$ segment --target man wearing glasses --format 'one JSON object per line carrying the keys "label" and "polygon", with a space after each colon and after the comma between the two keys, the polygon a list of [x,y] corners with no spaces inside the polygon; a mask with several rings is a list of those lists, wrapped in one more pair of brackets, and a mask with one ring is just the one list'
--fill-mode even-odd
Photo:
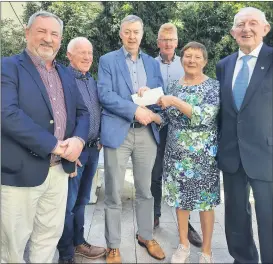
{"label": "man wearing glasses", "polygon": [[[171,81],[179,79],[184,75],[184,71],[180,61],[180,57],[175,54],[175,50],[178,45],[178,40],[177,29],[175,25],[171,23],[164,23],[160,28],[158,34],[157,45],[160,50],[159,52],[159,56],[155,58],[160,64],[160,68],[164,83],[163,89],[165,94],[168,94],[168,86]],[[168,126],[164,126],[160,131],[160,144],[158,147],[156,160],[153,169],[152,174],[152,178],[151,191],[154,198],[154,228],[159,227],[159,219],[161,215],[162,184],[163,161],[167,134]],[[189,223],[188,236],[190,243],[198,247],[201,247],[202,241],[199,235]]]}

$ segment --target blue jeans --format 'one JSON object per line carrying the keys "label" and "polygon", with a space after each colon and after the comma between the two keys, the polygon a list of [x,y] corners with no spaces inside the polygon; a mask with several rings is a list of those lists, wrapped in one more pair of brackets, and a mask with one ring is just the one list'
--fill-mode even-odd
{"label": "blue jeans", "polygon": [[67,200],[67,204],[64,228],[62,236],[58,243],[57,247],[59,251],[59,258],[63,260],[67,260],[73,258],[74,254],[74,247],[84,243],[85,242],[84,235],[84,219],[85,207],[88,203],[90,199],[90,194],[92,183],[93,178],[96,172],[99,156],[99,152],[96,147],[86,147],[80,156],[80,160],[83,166],[77,168],[77,177],[69,178],[68,195]]}

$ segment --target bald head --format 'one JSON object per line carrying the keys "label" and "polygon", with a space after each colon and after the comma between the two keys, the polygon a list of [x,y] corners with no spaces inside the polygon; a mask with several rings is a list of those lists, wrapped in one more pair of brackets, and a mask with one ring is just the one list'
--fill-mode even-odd
{"label": "bald head", "polygon": [[67,47],[67,56],[69,60],[72,67],[81,72],[85,74],[89,71],[93,61],[93,48],[91,43],[87,38],[83,37],[78,37],[73,39],[69,42],[69,43]]}

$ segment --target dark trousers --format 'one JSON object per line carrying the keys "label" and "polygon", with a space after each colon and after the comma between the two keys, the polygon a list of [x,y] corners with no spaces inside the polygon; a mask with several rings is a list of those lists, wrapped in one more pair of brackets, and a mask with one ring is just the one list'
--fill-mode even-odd
{"label": "dark trousers", "polygon": [[82,153],[80,159],[83,166],[77,168],[77,176],[69,179],[68,193],[66,213],[65,220],[64,228],[62,236],[58,243],[57,247],[59,251],[59,257],[63,260],[67,260],[73,258],[74,254],[74,247],[81,244],[85,242],[84,235],[84,219],[85,207],[88,203],[90,199],[90,194],[92,183],[93,178],[95,174],[97,168],[99,156],[99,152],[96,147],[86,147]]}
{"label": "dark trousers", "polygon": [[227,242],[230,255],[239,263],[258,263],[258,252],[253,238],[252,223],[251,206],[249,200],[250,186],[252,189],[255,202],[255,208],[258,228],[258,232],[260,248],[260,254],[262,263],[273,263],[273,217],[273,183],[249,178],[241,164],[237,172],[233,174],[223,172],[225,201],[225,229]]}
{"label": "dark trousers", "polygon": [[154,166],[152,172],[152,176],[151,191],[152,195],[154,198],[154,216],[160,217],[161,215],[161,210],[162,190],[162,177],[163,169],[164,155],[166,143],[167,133],[168,128],[169,127],[165,126],[160,130],[160,144],[157,148],[157,154]]}

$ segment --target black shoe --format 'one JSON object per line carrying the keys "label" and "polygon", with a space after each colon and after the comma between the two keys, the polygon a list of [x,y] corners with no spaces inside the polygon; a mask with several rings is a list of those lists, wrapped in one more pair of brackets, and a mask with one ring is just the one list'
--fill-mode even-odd
{"label": "black shoe", "polygon": [[189,222],[188,227],[188,238],[190,243],[195,246],[199,248],[202,246],[202,240],[200,236],[192,226]]}
{"label": "black shoe", "polygon": [[75,262],[73,258],[72,259],[64,260],[60,259],[59,258],[58,263],[67,264],[75,264]]}
{"label": "black shoe", "polygon": [[154,218],[154,229],[158,228],[160,223],[159,218],[160,217],[156,216]]}

